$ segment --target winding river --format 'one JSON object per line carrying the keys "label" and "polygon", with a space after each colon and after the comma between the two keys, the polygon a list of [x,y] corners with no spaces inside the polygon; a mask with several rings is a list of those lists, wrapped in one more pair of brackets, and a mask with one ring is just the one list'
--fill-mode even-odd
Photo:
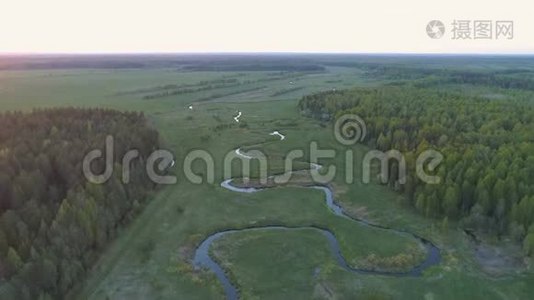
{"label": "winding river", "polygon": [[[324,228],[305,226],[299,227],[271,226],[253,227],[237,229],[228,229],[214,233],[209,236],[197,247],[193,261],[195,268],[207,268],[214,273],[224,288],[227,299],[231,300],[235,300],[239,298],[238,289],[230,280],[221,266],[210,257],[209,250],[213,242],[227,235],[235,233],[249,231],[272,230],[282,230],[313,229],[322,233],[326,238],[333,256],[341,267],[350,272],[361,274],[378,275],[400,277],[417,277],[422,275],[423,271],[432,266],[439,264],[441,260],[441,254],[439,249],[430,241],[416,234],[404,230],[400,230],[370,223],[366,221],[352,217],[345,213],[342,207],[335,202],[331,188],[326,186],[316,186],[305,187],[324,191],[326,204],[332,213],[337,216],[349,219],[362,225],[395,232],[402,235],[410,236],[420,241],[426,249],[427,254],[425,260],[420,264],[413,267],[409,270],[405,272],[396,272],[378,271],[351,267],[342,255],[339,243],[332,231]],[[232,185],[232,179],[222,181],[221,187],[234,192],[245,193],[254,193],[267,188],[239,187]],[[317,169],[322,166],[311,163],[311,169]]]}

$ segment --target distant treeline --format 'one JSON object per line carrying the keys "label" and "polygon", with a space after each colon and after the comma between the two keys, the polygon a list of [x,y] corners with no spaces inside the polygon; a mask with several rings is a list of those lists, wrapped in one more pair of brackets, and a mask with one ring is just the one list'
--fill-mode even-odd
{"label": "distant treeline", "polygon": [[465,84],[480,85],[505,89],[519,89],[523,90],[534,91],[534,72],[530,74],[531,78],[525,77],[520,74],[514,76],[510,76],[511,73],[507,73],[503,75],[499,73],[487,73],[465,72],[459,72],[440,78],[440,77],[422,81],[415,84],[418,87],[429,87],[450,84]]}
{"label": "distant treeline", "polygon": [[197,87],[201,87],[211,85],[223,84],[238,83],[239,81],[235,78],[224,78],[222,79],[218,79],[201,81],[196,83],[186,84],[169,84],[150,87],[146,88],[142,88],[131,90],[119,92],[114,95],[118,95],[116,96],[127,95],[144,94],[170,90],[184,89]]}
{"label": "distant treeline", "polygon": [[[158,133],[147,125],[147,121],[141,113],[123,112],[101,109],[84,109],[67,108],[57,109],[37,110],[31,113],[0,113],[0,299],[62,299],[71,288],[82,280],[102,250],[115,236],[120,225],[129,221],[147,199],[147,195],[154,187],[145,174],[143,163],[151,152],[158,147]],[[115,172],[107,183],[100,185],[89,184],[82,174],[83,155],[94,149],[104,150],[104,143],[107,135],[114,136]],[[131,163],[130,184],[123,184],[121,166],[123,154],[129,149],[138,149],[141,157]],[[95,174],[104,169],[104,160],[94,162]]]}
{"label": "distant treeline", "polygon": [[217,93],[201,98],[197,99],[196,102],[200,102],[213,100],[213,99],[225,97],[244,93],[251,92],[259,90],[266,88],[266,86],[261,86],[257,87],[254,87],[238,90],[229,91],[224,93]]}
{"label": "distant treeline", "polygon": [[[218,79],[191,84],[177,85],[172,84],[143,89],[139,89],[118,94],[118,95],[133,94],[145,94],[142,99],[147,100],[170,97],[173,96],[200,92],[212,90],[237,87],[261,83],[274,81],[295,79],[303,76],[309,73],[297,72],[279,72],[269,74],[269,76],[264,78],[245,80],[241,82],[234,78],[230,79]],[[218,93],[211,96],[204,97],[196,101],[206,101],[215,98],[237,94],[250,91],[258,90],[264,88],[264,86],[256,87],[250,87],[240,90],[223,93]],[[295,90],[302,89],[300,88],[296,88]]]}
{"label": "distant treeline", "polygon": [[197,92],[206,91],[223,88],[227,88],[241,86],[242,84],[236,80],[229,79],[227,80],[223,80],[218,82],[208,83],[193,85],[195,87],[183,87],[175,89],[171,87],[168,88],[163,91],[145,95],[141,99],[148,100],[162,98],[173,96],[193,93]]}
{"label": "distant treeline", "polygon": [[[364,88],[342,91],[329,91],[306,96],[301,99],[299,106],[303,113],[324,120],[330,120],[347,113],[358,114],[367,124],[367,142],[370,147],[385,151],[395,149],[404,153],[409,170],[404,186],[398,183],[398,165],[393,159],[387,181],[389,186],[406,195],[407,201],[423,214],[430,217],[451,218],[458,219],[463,227],[500,235],[508,235],[523,243],[526,254],[534,255],[534,165],[534,104],[528,101],[508,100],[490,100],[412,87],[384,87],[380,88]],[[415,174],[415,160],[420,153],[429,149],[439,150],[445,157],[437,171],[443,182],[433,185],[422,182]]]}
{"label": "distant treeline", "polygon": [[[417,87],[429,87],[452,84],[463,84],[480,85],[505,89],[519,89],[523,90],[534,91],[534,70],[526,69],[522,68],[514,69],[483,71],[473,71],[423,67],[403,66],[396,66],[380,64],[366,63],[350,63],[349,66],[361,68],[367,71],[366,75],[370,77],[386,80],[394,80],[393,85],[403,85],[401,84],[413,85]],[[337,65],[342,65],[346,66],[347,63],[337,63]]]}
{"label": "distant treeline", "polygon": [[181,71],[323,71],[324,67],[310,59],[299,55],[263,54],[161,54],[138,54],[124,55],[116,54],[114,55],[8,55],[0,56],[0,70],[60,69],[131,69],[154,68],[169,68]]}
{"label": "distant treeline", "polygon": [[274,71],[278,70],[291,71],[308,71],[323,71],[326,69],[322,66],[313,64],[283,64],[260,63],[244,64],[237,64],[230,63],[226,64],[209,64],[184,66],[184,70],[197,71],[263,71]]}
{"label": "distant treeline", "polygon": [[274,97],[283,95],[287,94],[304,89],[304,87],[292,87],[294,88],[290,88],[277,91],[270,95],[272,96],[270,97]]}

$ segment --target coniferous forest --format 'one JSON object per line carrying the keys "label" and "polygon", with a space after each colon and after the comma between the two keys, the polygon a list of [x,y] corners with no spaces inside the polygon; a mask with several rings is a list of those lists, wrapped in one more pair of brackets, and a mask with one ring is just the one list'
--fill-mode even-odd
{"label": "coniferous forest", "polygon": [[[0,114],[0,269],[1,295],[7,299],[53,299],[62,298],[66,292],[81,280],[105,245],[115,237],[118,227],[127,222],[139,211],[148,194],[155,187],[146,178],[142,162],[158,144],[158,133],[149,126],[143,114],[102,109],[86,109],[64,108],[58,109],[36,110],[30,113],[11,112]],[[94,149],[100,149],[104,152],[104,142],[108,134],[114,137],[115,163],[113,176],[105,184],[99,185],[88,183],[82,172],[83,155]],[[138,149],[141,159],[132,163],[130,184],[123,184],[120,170],[121,156],[130,149]],[[94,164],[94,174],[102,170],[103,158]]]}
{"label": "coniferous forest", "polygon": [[[487,99],[406,86],[402,87],[361,88],[349,90],[323,92],[303,97],[298,104],[302,113],[327,121],[347,113],[356,114],[365,120],[367,128],[367,142],[370,147],[385,151],[395,148],[404,154],[408,170],[405,184],[398,184],[397,163],[392,161],[387,185],[406,195],[405,199],[422,214],[429,217],[458,220],[464,229],[488,233],[498,237],[508,236],[522,243],[525,254],[534,255],[534,168],[534,108],[530,102],[511,99]],[[435,185],[423,183],[415,175],[415,160],[418,154],[427,149],[434,149],[443,153],[444,159],[436,171],[443,182]]]}

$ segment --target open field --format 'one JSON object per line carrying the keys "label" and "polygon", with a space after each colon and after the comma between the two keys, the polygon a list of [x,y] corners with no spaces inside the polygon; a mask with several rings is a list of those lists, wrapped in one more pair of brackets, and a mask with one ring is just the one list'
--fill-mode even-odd
{"label": "open field", "polygon": [[[121,230],[113,243],[109,245],[89,274],[87,280],[72,291],[68,298],[75,299],[224,299],[224,291],[214,275],[206,270],[194,270],[191,261],[196,246],[211,233],[221,230],[265,225],[304,226],[316,225],[329,228],[338,237],[343,255],[356,266],[371,255],[381,258],[411,253],[420,245],[410,237],[358,225],[336,217],[327,209],[321,192],[297,187],[281,187],[250,194],[235,193],[221,188],[223,158],[226,154],[242,146],[262,150],[270,159],[270,173],[281,173],[283,155],[292,149],[301,149],[308,154],[310,142],[316,141],[321,148],[336,149],[337,158],[320,161],[324,166],[334,162],[338,168],[333,186],[336,199],[350,214],[373,223],[414,232],[432,241],[441,249],[442,263],[424,272],[421,278],[355,274],[346,271],[336,264],[323,235],[310,229],[304,229],[280,232],[260,231],[237,233],[217,241],[211,251],[238,286],[242,299],[528,299],[534,292],[534,275],[527,259],[518,267],[498,275],[489,275],[477,261],[471,240],[452,219],[444,229],[441,219],[425,218],[406,206],[404,197],[378,184],[344,183],[345,166],[342,153],[347,149],[334,139],[332,125],[302,116],[297,108],[297,102],[304,95],[319,91],[386,84],[394,79],[367,76],[366,69],[332,62],[323,57],[325,70],[289,71],[279,78],[273,71],[246,71],[178,70],[174,68],[132,69],[0,70],[0,110],[30,110],[34,108],[60,106],[105,107],[123,110],[143,111],[161,135],[165,147],[175,154],[178,164],[171,170],[179,177],[176,185],[162,187],[132,222]],[[205,149],[215,158],[215,183],[192,184],[186,180],[182,169],[183,158],[194,149]],[[203,81],[223,80],[233,77],[240,84],[143,100],[144,91],[168,85],[201,85]],[[533,97],[530,91],[513,91],[479,86],[473,88],[454,85],[455,89],[479,95],[496,95],[504,97]],[[282,141],[268,134],[276,129],[287,137]],[[489,63],[481,69],[507,68],[498,64]],[[369,149],[364,146],[355,146],[359,157]],[[236,123],[233,119],[237,111],[242,112],[241,123]],[[361,178],[361,170],[356,169],[356,178]],[[200,163],[194,169],[203,172]]]}

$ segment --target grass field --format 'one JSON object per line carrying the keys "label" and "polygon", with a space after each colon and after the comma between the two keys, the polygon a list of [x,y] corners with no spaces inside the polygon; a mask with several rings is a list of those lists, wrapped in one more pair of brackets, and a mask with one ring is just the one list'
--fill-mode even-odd
{"label": "grass field", "polygon": [[[331,147],[341,153],[345,149],[334,140],[331,125],[324,125],[300,115],[296,106],[299,97],[315,91],[381,84],[365,78],[357,68],[329,67],[324,73],[296,73],[283,79],[267,80],[273,72],[180,72],[170,69],[0,71],[0,102],[2,110],[28,110],[39,107],[66,106],[94,106],[143,111],[162,135],[165,147],[173,152],[178,162],[174,170],[178,177],[178,184],[160,188],[138,217],[121,231],[99,260],[87,280],[71,293],[71,299],[224,299],[224,293],[214,275],[206,271],[194,270],[190,262],[196,246],[210,233],[228,228],[240,228],[265,224],[304,226],[316,224],[330,228],[339,239],[343,253],[349,262],[357,264],[370,255],[388,257],[410,252],[418,245],[414,239],[362,226],[335,217],[326,209],[321,191],[293,187],[272,189],[253,194],[234,193],[220,188],[224,154],[243,145],[254,145],[272,141],[258,147],[270,157],[277,158],[291,149],[308,149],[310,141],[317,141],[321,148]],[[324,160],[322,164],[336,163],[339,168],[334,186],[337,200],[349,211],[375,223],[412,231],[432,240],[442,249],[443,262],[429,270],[420,278],[400,278],[348,273],[337,265],[329,250],[324,236],[312,230],[272,231],[233,234],[217,242],[212,251],[237,284],[243,299],[528,299],[534,292],[534,272],[520,270],[500,276],[488,276],[476,262],[469,240],[451,221],[447,230],[441,229],[441,221],[424,218],[404,206],[402,197],[382,186],[357,183],[350,185],[344,184],[342,154],[333,160]],[[224,78],[237,78],[243,83],[239,86],[146,100],[138,94],[125,92],[172,84],[190,84]],[[181,161],[193,149],[205,149],[214,156],[217,173],[214,184],[191,184],[184,178]],[[273,130],[280,130],[287,138],[282,142],[268,135]],[[238,110],[242,112],[242,128],[232,118]],[[271,165],[271,172],[279,172],[280,160]],[[215,126],[227,123],[228,127],[214,132]],[[367,149],[358,146],[359,154]]]}

